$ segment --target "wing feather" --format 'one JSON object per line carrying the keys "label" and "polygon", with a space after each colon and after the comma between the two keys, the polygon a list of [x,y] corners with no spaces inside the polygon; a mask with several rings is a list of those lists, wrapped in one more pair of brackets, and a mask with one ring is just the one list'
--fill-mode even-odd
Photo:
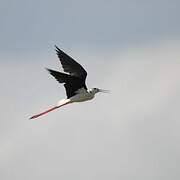
{"label": "wing feather", "polygon": [[80,79],[84,79],[85,81],[87,74],[87,73],[85,69],[71,57],[65,53],[56,46],[55,46],[58,57],[60,61],[65,72],[66,72],[73,76],[79,77]]}
{"label": "wing feather", "polygon": [[83,89],[87,90],[87,88],[84,82],[82,82],[82,80],[77,77],[69,75],[70,74],[67,74],[53,70],[47,68],[48,72],[60,83],[64,83],[64,88],[65,86],[67,98],[69,98],[75,95],[77,91],[78,90],[82,88],[85,88]]}

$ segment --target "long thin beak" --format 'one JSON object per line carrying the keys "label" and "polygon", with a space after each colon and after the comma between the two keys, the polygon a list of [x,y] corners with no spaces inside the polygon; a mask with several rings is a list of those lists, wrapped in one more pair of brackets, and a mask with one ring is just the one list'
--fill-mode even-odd
{"label": "long thin beak", "polygon": [[99,89],[99,92],[108,93],[110,93],[110,90]]}

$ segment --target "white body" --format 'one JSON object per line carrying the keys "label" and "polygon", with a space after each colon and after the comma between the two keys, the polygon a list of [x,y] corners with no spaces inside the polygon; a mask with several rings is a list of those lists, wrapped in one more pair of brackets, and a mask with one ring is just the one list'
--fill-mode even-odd
{"label": "white body", "polygon": [[81,90],[78,90],[76,95],[70,98],[70,102],[81,102],[90,100],[94,98],[95,93],[91,92],[92,91],[88,91],[84,89],[79,89]]}
{"label": "white body", "polygon": [[60,100],[57,104],[57,106],[60,106],[65,103],[69,103],[80,102],[87,101],[93,99],[96,93],[96,91],[90,90],[86,90],[83,88],[79,90],[78,90],[76,95],[75,95],[68,99],[64,99]]}
{"label": "white body", "polygon": [[88,93],[84,94],[78,94],[70,98],[70,102],[81,102],[90,100],[94,98],[94,95],[90,94],[91,93]]}
{"label": "white body", "polygon": [[50,108],[49,109],[38,114],[33,115],[30,119],[34,119],[45,114],[55,110],[56,109],[61,107],[70,103],[79,102],[87,101],[93,99],[96,93],[101,92],[108,92],[107,90],[103,90],[101,89],[95,88],[88,90],[87,90],[83,88],[82,88],[78,90],[75,95],[67,99],[63,99],[58,102],[54,107]]}

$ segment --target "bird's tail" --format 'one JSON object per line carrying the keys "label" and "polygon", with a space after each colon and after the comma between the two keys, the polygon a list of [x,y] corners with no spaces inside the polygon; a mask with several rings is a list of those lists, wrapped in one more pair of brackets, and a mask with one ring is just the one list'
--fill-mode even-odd
{"label": "bird's tail", "polygon": [[38,118],[38,117],[48,113],[58,108],[68,104],[70,103],[70,100],[68,99],[64,99],[60,101],[59,101],[56,106],[49,108],[49,109],[38,114],[36,114],[29,118],[29,119],[33,119]]}

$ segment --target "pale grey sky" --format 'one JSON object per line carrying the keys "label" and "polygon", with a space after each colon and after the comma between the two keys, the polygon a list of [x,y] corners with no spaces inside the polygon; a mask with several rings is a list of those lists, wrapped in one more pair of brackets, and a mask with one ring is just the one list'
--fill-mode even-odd
{"label": "pale grey sky", "polygon": [[90,1],[79,0],[75,1],[61,0],[54,0],[50,1],[44,0],[34,0],[30,1],[18,0],[0,0],[0,20],[1,24],[0,35],[0,53],[6,55],[10,52],[20,55],[25,55],[35,53],[43,53],[50,50],[55,43],[67,49],[79,48],[92,49],[104,49],[109,50],[126,46],[133,44],[137,47],[137,43],[152,42],[164,38],[175,38],[180,36],[180,24],[178,20],[180,15],[179,6],[180,8],[180,0],[147,0],[116,0],[108,1],[104,0]]}
{"label": "pale grey sky", "polygon": [[[143,180],[179,180],[180,153],[180,114],[179,110],[180,104],[180,11],[180,1],[153,0],[149,1],[136,0],[116,1],[37,1],[8,0],[0,2],[0,80],[1,84],[0,93],[0,180],[7,180],[47,180],[51,179],[76,180],[101,180],[117,179],[130,180],[134,179]],[[88,70],[87,87],[98,87],[112,90],[110,94],[98,94],[93,101],[79,104],[73,104],[53,112],[34,121],[29,121],[28,117],[54,104],[59,100],[65,97],[64,88],[60,85],[45,71],[44,67],[58,69],[59,63],[54,50],[54,44],[58,45],[81,63]]]}

